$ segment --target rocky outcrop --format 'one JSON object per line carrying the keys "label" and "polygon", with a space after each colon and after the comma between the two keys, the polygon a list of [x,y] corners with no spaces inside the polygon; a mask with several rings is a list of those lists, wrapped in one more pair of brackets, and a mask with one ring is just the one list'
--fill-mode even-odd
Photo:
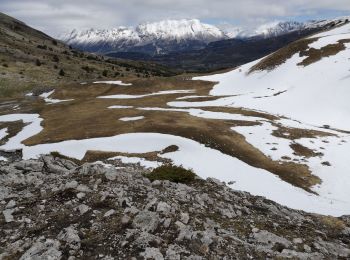
{"label": "rocky outcrop", "polygon": [[67,160],[45,156],[37,160],[9,162],[0,162],[0,259],[245,259],[264,259],[268,258],[289,259],[350,259],[350,217],[335,218],[311,214],[286,208],[263,198],[252,196],[248,193],[232,190],[218,180],[212,179],[203,180],[199,179],[189,185],[179,184],[166,181],[150,181],[144,176],[149,172],[138,165],[123,165],[116,161],[117,167],[109,167],[93,164],[77,165]]}

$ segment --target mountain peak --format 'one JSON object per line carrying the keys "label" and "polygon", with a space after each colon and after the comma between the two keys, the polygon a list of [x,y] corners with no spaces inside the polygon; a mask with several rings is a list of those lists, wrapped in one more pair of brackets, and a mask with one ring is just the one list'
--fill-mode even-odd
{"label": "mountain peak", "polygon": [[[121,51],[127,51],[136,47],[146,46],[151,44],[157,46],[149,52],[164,53],[177,49],[180,46],[170,46],[178,44],[189,46],[193,45],[194,49],[202,47],[211,42],[229,38],[224,32],[215,26],[203,23],[196,19],[169,20],[171,19],[157,22],[142,23],[135,28],[121,26],[116,28],[103,30],[95,29],[90,29],[81,31],[75,30],[67,34],[60,37],[64,42],[79,48],[83,47],[85,49],[96,52]],[[89,45],[95,45],[90,50]]]}
{"label": "mountain peak", "polygon": [[80,31],[75,30],[59,38],[74,47],[87,51],[102,53],[129,52],[140,52],[148,55],[161,54],[167,54],[171,52],[194,50],[202,49],[212,42],[233,38],[247,38],[256,36],[266,38],[275,37],[297,31],[308,30],[320,27],[333,22],[336,23],[341,19],[303,22],[289,21],[282,22],[276,21],[261,25],[255,29],[245,30],[240,27],[236,27],[221,29],[216,26],[204,23],[197,19],[181,19],[177,20],[171,19],[154,22],[150,22],[142,23],[135,27],[126,27],[122,26],[110,29],[96,29],[92,28]]}
{"label": "mountain peak", "polygon": [[197,19],[182,19],[180,20],[164,20],[159,22],[149,23],[144,23],[139,25],[136,29],[140,36],[149,37],[160,39],[181,40],[199,40],[205,42],[209,42],[221,39],[227,38],[224,32],[218,28],[212,25],[202,23]]}

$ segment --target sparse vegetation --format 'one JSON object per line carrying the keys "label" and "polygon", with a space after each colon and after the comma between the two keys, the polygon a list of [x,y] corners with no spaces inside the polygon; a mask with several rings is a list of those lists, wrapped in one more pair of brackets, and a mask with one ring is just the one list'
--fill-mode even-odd
{"label": "sparse vegetation", "polygon": [[56,55],[54,55],[52,60],[54,60],[52,61],[58,63],[59,61],[59,57]]}
{"label": "sparse vegetation", "polygon": [[330,216],[322,216],[320,218],[321,222],[328,230],[332,230],[335,233],[339,232],[345,228],[346,226],[346,225],[341,219]]}
{"label": "sparse vegetation", "polygon": [[271,70],[272,70],[280,65],[284,63],[294,55],[305,51],[309,48],[309,44],[310,44],[315,41],[317,41],[317,38],[314,38],[310,39],[304,39],[296,41],[282,48],[276,52],[270,55],[263,59],[258,63],[250,69],[249,73],[253,73],[254,71]]}
{"label": "sparse vegetation", "polygon": [[88,66],[82,66],[82,70],[87,71],[85,72],[89,73],[93,72],[93,68],[91,68]]}
{"label": "sparse vegetation", "polygon": [[284,127],[277,124],[273,125],[278,129],[273,130],[273,136],[280,138],[286,138],[284,139],[294,140],[304,138],[313,138],[330,136],[334,135],[328,132],[319,131],[315,130],[305,129],[296,128]]}
{"label": "sparse vegetation", "polygon": [[301,57],[306,57],[303,61],[298,64],[298,65],[307,66],[316,62],[320,60],[324,57],[328,57],[333,56],[342,51],[346,49],[345,44],[350,42],[350,39],[345,39],[343,40],[339,40],[338,43],[325,46],[320,49],[311,48],[307,50],[301,51],[300,54]]}
{"label": "sparse vegetation", "polygon": [[73,158],[63,155],[60,153],[56,151],[54,151],[49,154],[55,158],[58,158],[72,161],[78,165],[81,165],[82,163],[81,161],[74,158]]}
{"label": "sparse vegetation", "polygon": [[175,145],[172,145],[167,147],[161,151],[161,154],[164,154],[178,151],[179,149],[179,147]]}
{"label": "sparse vegetation", "polygon": [[151,181],[160,180],[168,180],[172,182],[181,183],[190,183],[194,181],[195,179],[195,175],[192,170],[188,170],[181,167],[176,166],[172,165],[165,165],[159,167],[155,169],[150,173],[145,176],[151,180]]}
{"label": "sparse vegetation", "polygon": [[49,48],[45,45],[37,45],[37,48],[44,50],[47,50]]}
{"label": "sparse vegetation", "polygon": [[294,153],[294,155],[301,156],[308,158],[313,157],[320,156],[323,154],[321,153],[317,153],[311,149],[308,148],[298,143],[293,143],[289,146],[293,149]]}

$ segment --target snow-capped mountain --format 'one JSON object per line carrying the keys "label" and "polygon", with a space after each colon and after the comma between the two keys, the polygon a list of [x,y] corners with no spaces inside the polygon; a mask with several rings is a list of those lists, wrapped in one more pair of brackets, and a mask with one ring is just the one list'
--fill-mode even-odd
{"label": "snow-capped mountain", "polygon": [[202,23],[196,19],[187,20],[183,19],[181,20],[168,20],[152,23],[147,23],[141,24],[135,28],[127,27],[120,27],[108,30],[91,29],[83,31],[74,30],[70,33],[59,37],[65,42],[75,47],[90,51],[106,53],[106,52],[140,51],[152,54],[159,54],[177,50],[187,49],[198,49],[213,41],[221,40],[229,38],[223,31],[212,25]]}
{"label": "snow-capped mountain", "polygon": [[266,37],[271,37],[280,35],[291,32],[291,31],[300,30],[307,28],[308,28],[308,23],[305,23],[290,21],[286,22],[275,22],[264,24],[255,29],[255,30],[252,35],[260,35]]}
{"label": "snow-capped mountain", "polygon": [[159,22],[153,23],[147,23],[139,25],[135,30],[142,39],[151,41],[155,39],[160,40],[160,39],[181,41],[184,40],[195,40],[202,41],[208,43],[220,39],[227,38],[223,31],[212,25],[202,23],[196,19],[188,20],[182,19],[184,20],[167,20]]}
{"label": "snow-capped mountain", "polygon": [[309,21],[305,22],[289,21],[276,21],[264,24],[263,24],[252,30],[241,30],[236,34],[236,38],[259,37],[259,36],[267,38],[271,37],[275,37],[289,33],[297,31],[312,30],[310,29],[320,28],[331,23],[335,24],[341,22],[342,18],[331,20]]}
{"label": "snow-capped mountain", "polygon": [[86,51],[112,55],[119,54],[127,58],[131,55],[148,55],[152,56],[166,54],[173,52],[193,51],[205,48],[209,43],[229,39],[243,39],[255,37],[270,38],[276,37],[294,32],[303,32],[321,28],[332,23],[336,24],[341,19],[301,22],[290,21],[282,22],[278,21],[260,25],[256,28],[248,29],[241,27],[226,25],[219,28],[215,26],[203,23],[196,19],[184,19],[180,20],[166,20],[158,22],[141,24],[136,27],[121,27],[110,29],[102,29],[74,30],[67,34],[61,35],[59,38],[68,44],[76,48]]}

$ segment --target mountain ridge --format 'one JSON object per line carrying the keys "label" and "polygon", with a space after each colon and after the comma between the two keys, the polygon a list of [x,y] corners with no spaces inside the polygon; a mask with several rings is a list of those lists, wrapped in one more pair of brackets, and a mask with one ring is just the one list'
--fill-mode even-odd
{"label": "mountain ridge", "polygon": [[111,51],[129,51],[135,49],[139,49],[145,46],[149,45],[147,49],[142,51],[151,54],[157,54],[166,53],[178,49],[197,49],[203,47],[207,44],[214,41],[221,40],[230,38],[225,33],[215,26],[203,23],[196,19],[184,19],[180,20],[166,20],[154,23],[143,23],[134,28],[123,26],[111,29],[91,29],[80,31],[75,29],[70,33],[59,37],[60,39],[76,48],[94,52],[105,53]]}
{"label": "mountain ridge", "polygon": [[59,39],[72,46],[81,50],[103,54],[114,52],[138,52],[149,55],[161,55],[168,54],[172,52],[179,52],[204,49],[209,44],[213,42],[232,39],[245,39],[253,37],[269,38],[283,35],[294,32],[317,29],[332,21],[333,20],[324,20],[303,22],[289,21],[278,21],[261,25],[252,30],[243,29],[242,27],[235,27],[231,29],[221,29],[217,26],[204,23],[197,19],[192,19],[170,20],[171,19],[157,22],[149,22],[140,24],[134,28],[122,26],[110,29],[96,29],[92,28],[85,30],[80,30],[74,29],[69,33],[60,35]]}
{"label": "mountain ridge", "polygon": [[23,91],[30,90],[34,88],[46,88],[52,85],[59,85],[82,80],[97,80],[103,78],[109,78],[115,76],[124,77],[144,77],[152,75],[164,75],[163,72],[168,70],[160,67],[156,64],[137,62],[121,61],[106,59],[100,55],[97,55],[74,50],[67,45],[55,39],[40,31],[33,28],[18,20],[0,12],[0,58],[1,62],[0,67],[1,71],[0,80],[0,98],[7,96],[20,95]]}

